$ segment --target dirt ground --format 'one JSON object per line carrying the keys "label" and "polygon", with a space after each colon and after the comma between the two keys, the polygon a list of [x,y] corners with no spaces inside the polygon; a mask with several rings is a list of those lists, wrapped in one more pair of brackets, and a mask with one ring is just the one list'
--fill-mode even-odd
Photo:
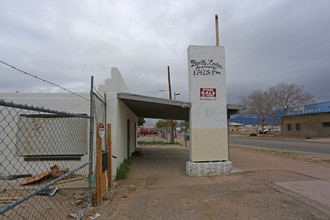
{"label": "dirt ground", "polygon": [[[185,163],[189,158],[189,148],[174,146],[145,146],[138,149],[131,159],[131,168],[127,179],[116,181],[112,192],[107,195],[101,206],[95,207],[90,215],[98,213],[102,215],[97,219],[330,219],[330,198],[326,195],[330,189],[330,164],[320,161],[326,157],[303,157],[291,158],[237,148],[231,149],[231,160],[234,166],[244,171],[224,176],[196,177],[188,177],[185,172]],[[305,186],[310,187],[305,190]],[[298,191],[303,188],[303,192]]]}

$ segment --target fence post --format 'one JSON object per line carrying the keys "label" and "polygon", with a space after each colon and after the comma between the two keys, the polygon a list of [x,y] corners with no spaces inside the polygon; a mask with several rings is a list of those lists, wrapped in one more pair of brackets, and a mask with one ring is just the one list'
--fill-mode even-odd
{"label": "fence post", "polygon": [[93,173],[93,146],[94,128],[94,104],[93,85],[94,78],[95,77],[91,76],[91,81],[90,100],[90,127],[89,152],[89,163],[90,161],[89,168],[89,202],[92,206],[93,202],[93,187],[92,183]]}
{"label": "fence post", "polygon": [[102,200],[102,140],[99,134],[99,123],[97,123],[97,127],[96,142],[96,204],[101,204]]}

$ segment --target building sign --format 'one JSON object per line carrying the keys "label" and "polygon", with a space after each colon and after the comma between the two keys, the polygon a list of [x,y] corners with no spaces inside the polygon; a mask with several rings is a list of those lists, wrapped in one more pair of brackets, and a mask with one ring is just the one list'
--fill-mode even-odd
{"label": "building sign", "polygon": [[203,59],[201,60],[190,60],[190,67],[193,68],[193,75],[196,76],[214,76],[221,75],[221,71],[224,69],[222,64],[213,60],[214,59],[209,59],[205,60]]}
{"label": "building sign", "polygon": [[101,123],[100,122],[99,129],[99,135],[102,139],[104,135],[105,133],[105,129],[103,124]]}
{"label": "building sign", "polygon": [[200,99],[203,100],[216,100],[216,88],[200,88]]}

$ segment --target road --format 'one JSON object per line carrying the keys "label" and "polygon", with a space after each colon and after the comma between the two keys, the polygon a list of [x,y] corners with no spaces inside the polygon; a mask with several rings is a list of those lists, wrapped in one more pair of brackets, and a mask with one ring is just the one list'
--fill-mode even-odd
{"label": "road", "polygon": [[293,152],[313,154],[320,155],[330,155],[330,142],[313,141],[285,139],[278,139],[268,138],[256,137],[234,136],[229,136],[229,144],[233,146],[252,147],[264,149],[276,150]]}

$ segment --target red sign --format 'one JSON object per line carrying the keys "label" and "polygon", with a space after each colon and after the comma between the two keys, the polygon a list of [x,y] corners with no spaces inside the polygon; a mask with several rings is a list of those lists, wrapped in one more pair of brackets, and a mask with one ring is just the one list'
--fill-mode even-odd
{"label": "red sign", "polygon": [[216,98],[216,88],[200,88],[200,99],[203,100],[215,100]]}
{"label": "red sign", "polygon": [[99,129],[99,136],[102,138],[103,137],[105,133],[105,129],[103,124],[101,123],[100,122]]}

